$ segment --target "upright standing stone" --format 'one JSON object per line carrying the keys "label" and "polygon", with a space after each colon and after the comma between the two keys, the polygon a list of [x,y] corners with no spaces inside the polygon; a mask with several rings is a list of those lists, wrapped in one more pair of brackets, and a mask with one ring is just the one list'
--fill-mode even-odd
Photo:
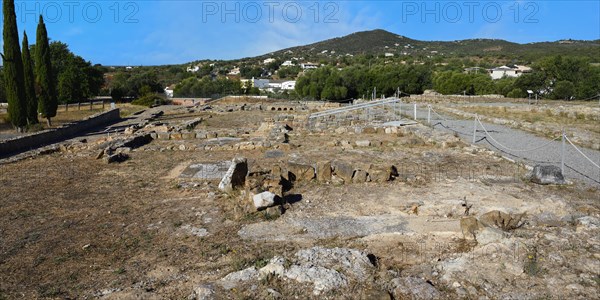
{"label": "upright standing stone", "polygon": [[219,184],[218,188],[222,191],[226,192],[230,192],[234,190],[239,187],[243,187],[245,183],[246,177],[248,173],[248,166],[246,158],[234,158],[231,165]]}
{"label": "upright standing stone", "polygon": [[322,182],[327,182],[331,181],[332,172],[331,167],[331,162],[329,161],[321,161],[317,163],[316,169],[316,173],[317,181]]}

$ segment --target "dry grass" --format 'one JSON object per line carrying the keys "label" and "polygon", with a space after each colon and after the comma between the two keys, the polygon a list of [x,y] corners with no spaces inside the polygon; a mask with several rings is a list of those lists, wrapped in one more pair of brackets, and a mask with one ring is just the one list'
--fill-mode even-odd
{"label": "dry grass", "polygon": [[474,113],[488,117],[499,118],[520,122],[539,123],[557,126],[559,128],[563,127],[568,129],[585,130],[591,132],[600,134],[600,128],[596,121],[586,119],[585,115],[576,113],[575,118],[568,117],[566,113],[553,114],[551,110],[547,109],[533,109],[530,111],[524,111],[518,108],[494,107],[464,107],[460,109],[470,113]]}
{"label": "dry grass", "polygon": [[[81,106],[81,110],[77,109],[77,105],[73,105],[69,106],[69,110],[66,112],[63,105],[57,112],[56,117],[52,118],[52,127],[57,127],[67,123],[78,121],[111,108],[107,104],[103,110],[101,104],[95,104],[92,110],[90,110],[89,105]],[[129,104],[118,104],[117,106],[121,111],[121,117],[125,117],[130,115],[135,112],[146,109],[146,107]],[[8,120],[8,113],[4,113],[0,115],[0,133],[4,132],[13,133],[14,129]],[[39,119],[40,123],[41,129],[48,129],[47,125],[44,119]]]}

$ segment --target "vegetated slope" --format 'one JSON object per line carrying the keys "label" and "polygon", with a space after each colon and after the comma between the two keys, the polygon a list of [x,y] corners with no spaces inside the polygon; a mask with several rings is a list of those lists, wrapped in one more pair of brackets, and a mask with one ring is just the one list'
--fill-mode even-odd
{"label": "vegetated slope", "polygon": [[539,57],[551,55],[570,55],[587,56],[596,61],[600,61],[600,40],[589,41],[569,40],[520,44],[498,39],[471,39],[455,41],[420,41],[383,30],[377,30],[358,32],[342,37],[330,39],[307,45],[284,49],[264,56],[279,56],[285,54],[301,54],[308,56],[319,54],[336,55],[378,54],[391,53],[395,55],[428,55],[435,54],[447,56],[493,56],[516,57],[534,60]]}

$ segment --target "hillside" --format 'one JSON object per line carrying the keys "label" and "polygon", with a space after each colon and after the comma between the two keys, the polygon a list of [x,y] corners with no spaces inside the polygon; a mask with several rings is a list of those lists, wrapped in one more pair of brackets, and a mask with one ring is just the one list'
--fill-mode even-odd
{"label": "hillside", "polygon": [[456,41],[420,41],[382,30],[377,30],[358,32],[342,37],[335,38],[307,45],[284,49],[260,57],[275,56],[280,56],[288,54],[300,54],[310,57],[317,55],[336,56],[364,54],[380,55],[386,53],[392,53],[396,56],[408,55],[409,56],[440,55],[448,57],[481,56],[495,56],[527,59],[531,60],[548,55],[574,55],[591,57],[592,60],[600,62],[600,40],[590,41],[566,40],[561,41],[520,44],[498,39],[472,39]]}

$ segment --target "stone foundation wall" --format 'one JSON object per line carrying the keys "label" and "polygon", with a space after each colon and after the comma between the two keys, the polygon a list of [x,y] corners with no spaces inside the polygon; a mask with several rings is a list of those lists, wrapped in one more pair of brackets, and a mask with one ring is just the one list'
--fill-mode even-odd
{"label": "stone foundation wall", "polygon": [[66,124],[60,127],[43,131],[33,134],[0,142],[0,158],[6,157],[23,152],[38,148],[47,145],[63,141],[76,136],[81,133],[97,127],[116,122],[120,119],[120,113],[119,109],[115,109],[104,112],[89,117],[83,120]]}

